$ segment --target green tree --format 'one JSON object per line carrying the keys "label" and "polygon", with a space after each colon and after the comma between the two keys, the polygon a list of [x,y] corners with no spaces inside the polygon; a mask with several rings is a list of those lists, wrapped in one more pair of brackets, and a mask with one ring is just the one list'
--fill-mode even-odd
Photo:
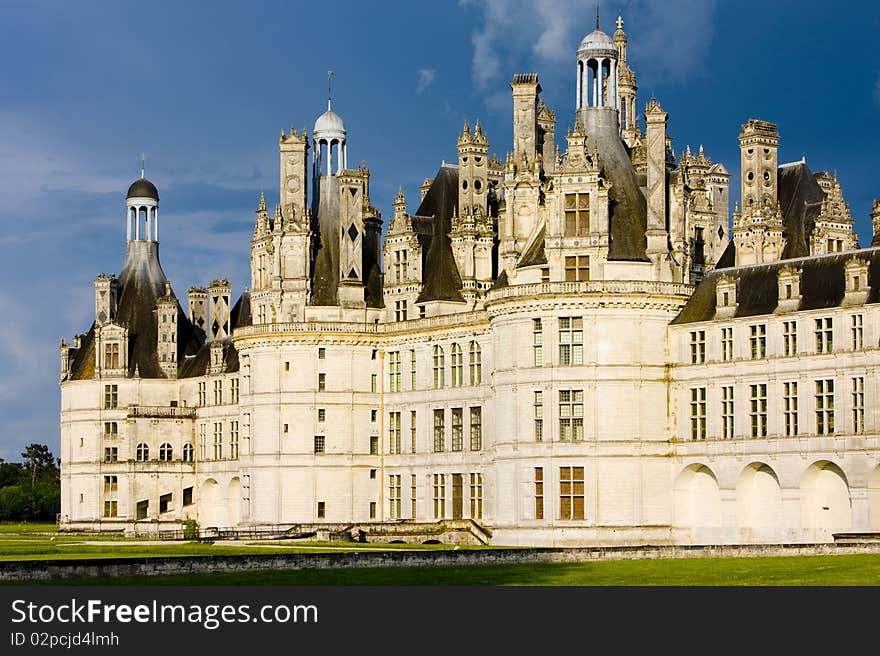
{"label": "green tree", "polygon": [[57,478],[58,472],[54,456],[46,445],[33,443],[25,447],[25,451],[21,453],[23,459],[23,467],[31,473],[31,486],[35,484],[38,474],[41,478]]}

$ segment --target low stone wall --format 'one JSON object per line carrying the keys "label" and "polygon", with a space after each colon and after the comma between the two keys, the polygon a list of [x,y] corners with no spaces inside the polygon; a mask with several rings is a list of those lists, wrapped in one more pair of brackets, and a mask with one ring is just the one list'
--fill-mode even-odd
{"label": "low stone wall", "polygon": [[880,541],[857,543],[839,543],[772,545],[665,546],[495,549],[477,550],[353,552],[349,553],[267,554],[228,556],[195,556],[66,560],[11,561],[0,562],[0,581],[15,582],[185,574],[228,573],[249,571],[385,567],[462,566],[639,559],[741,557],[880,553]]}

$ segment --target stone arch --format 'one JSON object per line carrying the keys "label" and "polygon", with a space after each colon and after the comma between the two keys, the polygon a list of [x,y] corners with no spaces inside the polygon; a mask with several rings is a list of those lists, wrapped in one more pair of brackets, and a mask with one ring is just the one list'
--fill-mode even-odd
{"label": "stone arch", "polygon": [[737,524],[741,540],[745,542],[776,542],[781,540],[783,519],[782,492],[777,474],[770,466],[762,462],[753,462],[746,466],[742,471],[737,482],[736,495]]}
{"label": "stone arch", "polygon": [[237,526],[241,520],[241,489],[239,476],[234,476],[229,483],[227,493],[227,514],[228,526]]}
{"label": "stone arch", "polygon": [[684,469],[677,478],[674,489],[674,527],[687,531],[683,535],[684,541],[696,544],[717,542],[721,535],[721,504],[720,489],[714,472],[707,466],[700,463],[693,463]]}
{"label": "stone arch", "polygon": [[869,525],[869,530],[874,531],[880,531],[880,464],[871,473],[868,480]]}
{"label": "stone arch", "polygon": [[199,498],[199,522],[202,528],[218,527],[223,525],[222,520],[224,513],[224,500],[222,491],[216,479],[212,478],[208,478],[202,482]]}
{"label": "stone arch", "polygon": [[851,498],[847,477],[839,465],[827,460],[821,460],[811,464],[804,473],[801,483],[801,510],[803,534],[805,539],[818,542],[833,542],[833,534],[851,530],[852,524]]}

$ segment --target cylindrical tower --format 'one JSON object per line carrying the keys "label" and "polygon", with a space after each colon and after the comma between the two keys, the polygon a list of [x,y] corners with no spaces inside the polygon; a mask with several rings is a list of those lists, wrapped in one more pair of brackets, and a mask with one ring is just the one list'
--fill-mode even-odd
{"label": "cylindrical tower", "polygon": [[127,241],[145,241],[158,242],[158,206],[159,196],[156,186],[144,177],[143,169],[140,178],[130,185],[126,198],[126,229]]}
{"label": "cylindrical tower", "polygon": [[617,68],[618,60],[618,48],[609,36],[599,29],[599,21],[597,16],[596,29],[582,40],[577,52],[577,91],[576,108],[579,110],[590,107],[610,107],[618,110]]}

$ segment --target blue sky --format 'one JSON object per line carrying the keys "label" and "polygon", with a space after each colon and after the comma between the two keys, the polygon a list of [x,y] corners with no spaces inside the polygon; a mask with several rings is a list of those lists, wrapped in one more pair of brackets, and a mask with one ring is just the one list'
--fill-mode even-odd
{"label": "blue sky", "polygon": [[[0,458],[16,459],[27,442],[47,443],[57,455],[59,444],[58,342],[88,329],[93,317],[93,278],[100,272],[119,272],[124,254],[124,195],[146,152],[148,176],[160,189],[161,263],[181,299],[189,286],[226,275],[239,293],[247,281],[249,239],[259,192],[264,189],[271,208],[277,198],[277,137],[282,128],[311,126],[326,104],[326,70],[334,70],[333,104],[348,129],[350,165],[365,161],[372,170],[372,199],[387,220],[398,185],[416,208],[419,184],[445,160],[456,160],[455,142],[463,121],[481,120],[493,151],[502,158],[511,146],[511,116],[508,84],[514,72],[539,72],[547,104],[557,111],[560,133],[573,122],[575,51],[580,39],[594,28],[595,0],[467,0],[460,2],[181,2],[0,0],[0,266],[3,319],[0,325]],[[669,113],[669,130],[677,153],[689,143],[731,170],[731,200],[739,198],[738,132],[750,116],[778,123],[781,134],[780,162],[805,158],[812,170],[837,170],[863,246],[870,242],[870,200],[880,195],[877,161],[880,144],[880,8],[873,0],[855,0],[839,5],[825,1],[604,0],[602,27],[611,34],[617,14],[622,12],[629,39],[629,59],[639,78],[639,107],[654,94]]]}

